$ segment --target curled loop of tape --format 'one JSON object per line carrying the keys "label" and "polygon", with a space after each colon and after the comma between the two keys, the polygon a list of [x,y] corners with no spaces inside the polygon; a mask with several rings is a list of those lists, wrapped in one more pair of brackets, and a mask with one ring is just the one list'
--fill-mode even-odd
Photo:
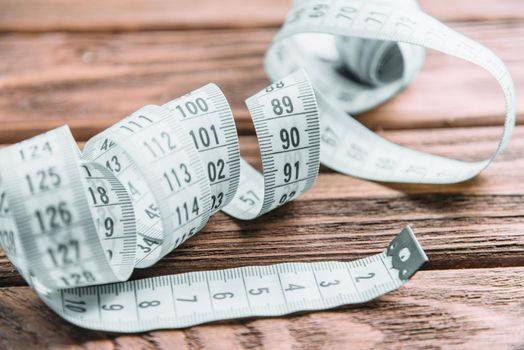
{"label": "curled loop of tape", "polygon": [[[415,0],[298,0],[288,15],[284,24],[266,55],[266,71],[270,78],[275,80],[300,67],[306,69],[316,90],[321,116],[321,160],[323,164],[339,172],[367,179],[389,182],[433,183],[453,183],[467,180],[478,174],[503,152],[509,141],[515,122],[514,86],[510,75],[502,61],[491,51],[478,43],[456,32],[420,10]],[[430,48],[456,57],[477,65],[489,72],[499,84],[504,94],[505,102],[505,120],[503,133],[497,148],[488,159],[470,162],[456,160],[429,154],[402,147],[386,140],[369,130],[346,113],[357,113],[374,107],[397,94],[414,79],[421,68],[424,60],[424,48]]]}
{"label": "curled loop of tape", "polygon": [[[238,219],[251,220],[293,200],[312,187],[318,175],[320,162],[341,172],[374,180],[442,183],[464,181],[485,168],[505,148],[514,122],[513,85],[504,65],[489,50],[447,28],[419,10],[411,0],[398,2],[347,0],[318,1],[298,0],[266,56],[266,68],[274,83],[247,100],[260,147],[262,173],[241,158],[233,115],[225,97],[217,86],[212,83],[165,104],[145,106],[89,140],[81,153],[67,125],[0,150],[0,241],[9,258],[30,285],[54,311],[72,323],[89,328],[124,332],[183,327],[210,321],[259,315],[280,315],[298,311],[323,309],[350,303],[365,302],[403,285],[428,259],[408,226],[382,253],[353,262],[292,263],[199,272],[127,282],[134,269],[149,267],[202,229],[212,214],[221,210]],[[502,86],[506,99],[506,122],[501,144],[491,158],[480,162],[462,162],[406,149],[380,138],[346,114],[370,109],[397,94],[415,77],[424,62],[424,47],[436,49],[480,65],[491,73]]]}

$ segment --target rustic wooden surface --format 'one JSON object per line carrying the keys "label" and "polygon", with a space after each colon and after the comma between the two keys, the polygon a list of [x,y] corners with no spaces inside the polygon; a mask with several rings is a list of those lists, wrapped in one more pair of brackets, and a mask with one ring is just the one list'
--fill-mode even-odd
{"label": "rustic wooden surface", "polygon": [[[135,277],[287,261],[350,260],[378,252],[407,223],[411,224],[432,261],[404,287],[367,305],[287,317],[222,322],[179,330],[149,332],[136,335],[123,335],[82,330],[59,319],[28,288],[4,255],[0,253],[0,348],[117,349],[131,348],[150,349],[319,349],[355,348],[370,349],[520,349],[524,348],[524,127],[518,126],[506,154],[480,176],[463,184],[440,186],[373,183],[337,174],[323,168],[316,187],[298,200],[267,215],[264,219],[246,223],[233,220],[222,213],[215,215],[204,230],[152,268],[137,271]],[[262,65],[263,55],[292,1],[288,0],[199,0],[191,1],[155,0],[144,2],[137,0],[0,0],[0,144],[10,144],[64,123],[69,123],[80,142],[146,103],[161,103],[212,80],[221,86],[233,107],[241,136],[242,150],[251,162],[258,163],[256,144],[243,100],[267,84]],[[503,100],[495,82],[481,70],[446,56],[430,52],[423,72],[404,93],[388,103],[359,117],[364,123],[391,140],[423,150],[464,159],[477,159],[487,156],[496,145],[502,120]],[[524,24],[524,2],[520,0],[422,0],[425,10],[494,50],[506,62],[514,78],[517,91],[518,123],[524,121]]]}

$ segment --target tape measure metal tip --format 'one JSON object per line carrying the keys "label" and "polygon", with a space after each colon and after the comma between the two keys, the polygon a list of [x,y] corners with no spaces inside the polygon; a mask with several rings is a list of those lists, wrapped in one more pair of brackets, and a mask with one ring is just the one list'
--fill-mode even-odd
{"label": "tape measure metal tip", "polygon": [[399,278],[402,280],[407,280],[413,276],[429,259],[423,249],[410,226],[408,225],[392,240],[387,249],[387,255],[392,257],[392,266],[399,271]]}

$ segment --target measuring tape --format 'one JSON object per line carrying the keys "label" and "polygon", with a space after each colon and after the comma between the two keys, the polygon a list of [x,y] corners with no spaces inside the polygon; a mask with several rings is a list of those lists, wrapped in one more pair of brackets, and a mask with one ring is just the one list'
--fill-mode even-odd
{"label": "measuring tape", "polygon": [[[271,316],[365,302],[403,285],[428,259],[408,226],[380,254],[352,262],[291,263],[188,273],[126,282],[135,268],[148,268],[204,227],[212,214],[221,210],[236,218],[249,221],[292,200],[313,187],[321,163],[348,174],[378,180],[446,183],[464,180],[484,169],[505,147],[514,122],[513,85],[504,65],[490,51],[454,32],[418,10],[415,3],[407,0],[399,2],[341,1],[297,1],[266,57],[266,68],[274,83],[246,101],[258,138],[262,163],[262,173],[241,158],[233,115],[225,97],[218,87],[212,83],[161,106],[147,105],[89,140],[81,153],[67,125],[0,150],[0,241],[10,260],[43,301],[66,320],[86,328],[123,332],[184,327],[216,320],[257,316]],[[492,158],[471,164],[413,151],[382,140],[345,113],[367,110],[395,95],[415,77],[422,64],[425,52],[419,45],[438,49],[482,66],[495,76],[505,92],[507,120],[502,140]]]}
{"label": "measuring tape", "polygon": [[[321,159],[323,164],[339,172],[366,179],[390,182],[435,183],[454,183],[470,179],[487,167],[507,147],[515,122],[515,105],[514,86],[510,75],[502,61],[491,50],[456,32],[420,10],[415,0],[330,0],[326,1],[298,0],[295,4],[266,55],[266,72],[273,81],[300,67],[306,69],[316,90],[321,116]],[[374,107],[397,94],[415,78],[424,61],[424,47],[433,49],[475,64],[489,72],[499,84],[504,94],[506,110],[504,128],[498,147],[488,159],[474,162],[458,161],[413,150],[391,143],[368,129],[346,114],[361,112]]]}

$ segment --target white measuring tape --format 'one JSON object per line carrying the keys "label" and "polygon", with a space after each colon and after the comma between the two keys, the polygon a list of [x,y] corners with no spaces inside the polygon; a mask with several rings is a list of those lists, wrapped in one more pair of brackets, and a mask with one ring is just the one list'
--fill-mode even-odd
{"label": "white measuring tape", "polygon": [[[276,83],[246,100],[258,137],[262,162],[262,175],[240,157],[237,133],[229,105],[219,88],[212,83],[161,106],[146,106],[89,140],[80,153],[68,127],[61,127],[0,151],[0,240],[7,255],[25,279],[54,311],[70,322],[87,328],[123,332],[184,327],[215,320],[256,316],[281,315],[304,310],[315,310],[368,301],[401,286],[428,260],[409,227],[404,229],[381,254],[352,262],[290,263],[190,273],[126,282],[134,268],[149,267],[202,229],[214,212],[221,210],[238,219],[251,220],[299,196],[314,185],[321,159],[327,166],[356,176],[387,181],[452,182],[467,179],[485,168],[504,148],[514,123],[513,84],[503,65],[491,52],[418,11],[409,0],[392,6],[389,2],[337,1],[298,1],[266,57],[267,71]],[[481,65],[495,76],[505,91],[507,119],[503,138],[493,157],[486,161],[466,163],[409,150],[383,140],[346,115],[345,111],[365,111],[399,92],[416,74],[424,57],[423,49],[408,43],[435,48]],[[312,36],[311,32],[336,34],[336,38]],[[295,68],[306,67],[313,81],[314,92],[306,72]],[[322,43],[319,53],[311,49],[314,43]]]}
{"label": "white measuring tape", "polygon": [[[324,165],[343,173],[367,179],[382,181],[424,183],[453,183],[470,179],[487,167],[507,147],[515,121],[514,86],[510,75],[502,61],[490,50],[453,30],[418,9],[417,3],[413,0],[331,0],[325,1],[297,0],[266,56],[266,71],[273,81],[300,67],[306,69],[316,90],[321,116],[321,160]],[[413,150],[393,144],[372,132],[346,114],[364,111],[376,106],[395,95],[409,84],[416,76],[424,61],[424,47],[433,49],[473,63],[485,69],[497,80],[504,94],[506,111],[504,129],[499,145],[489,159],[473,162],[458,161]]]}

